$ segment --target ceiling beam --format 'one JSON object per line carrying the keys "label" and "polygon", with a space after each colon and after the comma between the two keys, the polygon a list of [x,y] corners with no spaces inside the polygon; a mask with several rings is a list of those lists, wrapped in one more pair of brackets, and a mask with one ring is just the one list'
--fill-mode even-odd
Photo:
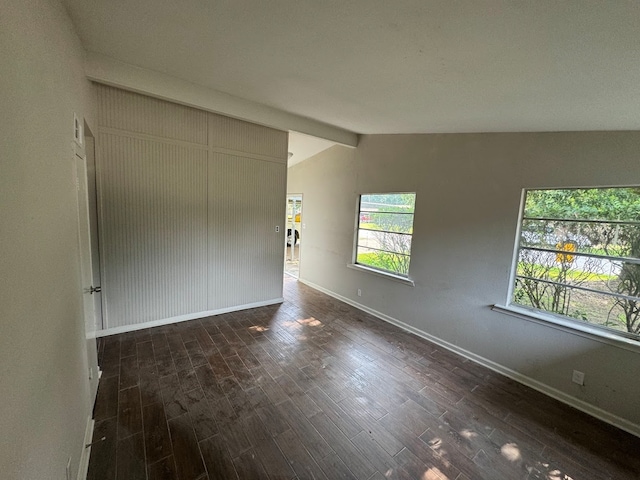
{"label": "ceiling beam", "polygon": [[358,145],[358,134],[331,125],[244,99],[158,72],[131,65],[97,53],[87,52],[85,62],[85,73],[89,80],[212,112],[286,131],[292,130],[328,140],[347,146],[354,147]]}

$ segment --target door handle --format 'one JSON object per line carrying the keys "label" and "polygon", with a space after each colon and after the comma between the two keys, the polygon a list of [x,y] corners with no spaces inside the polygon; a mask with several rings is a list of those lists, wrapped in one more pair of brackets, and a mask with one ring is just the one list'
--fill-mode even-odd
{"label": "door handle", "polygon": [[92,294],[95,293],[100,293],[101,291],[101,286],[94,287],[92,286],[88,289],[88,293]]}

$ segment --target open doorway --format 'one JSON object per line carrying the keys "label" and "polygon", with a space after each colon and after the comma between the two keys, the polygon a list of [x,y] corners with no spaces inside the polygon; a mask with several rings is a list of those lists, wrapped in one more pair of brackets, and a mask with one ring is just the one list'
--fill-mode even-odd
{"label": "open doorway", "polygon": [[300,266],[300,247],[302,239],[302,194],[289,194],[287,197],[286,239],[285,262],[285,273],[298,279]]}

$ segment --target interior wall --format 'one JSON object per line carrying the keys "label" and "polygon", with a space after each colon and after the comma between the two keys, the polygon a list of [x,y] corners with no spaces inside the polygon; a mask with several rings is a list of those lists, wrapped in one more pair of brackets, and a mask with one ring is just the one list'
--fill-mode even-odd
{"label": "interior wall", "polygon": [[244,308],[281,301],[284,254],[284,226],[286,194],[287,133],[115,88],[98,85],[97,175],[100,219],[103,305],[106,333],[166,322],[208,315],[221,311]]}
{"label": "interior wall", "polygon": [[75,168],[73,149],[73,114],[93,125],[95,100],[92,87],[83,74],[83,50],[63,7],[55,0],[3,0],[0,18],[0,112],[0,238],[0,386],[0,432],[0,476],[5,479],[64,478],[69,456],[71,474],[75,479],[83,446],[85,427],[92,408],[89,383],[80,276]]}
{"label": "interior wall", "polygon": [[[385,315],[505,369],[527,377],[547,389],[602,410],[621,426],[640,434],[640,411],[636,402],[640,395],[640,384],[636,379],[640,366],[640,349],[631,351],[543,325],[492,311],[490,305],[506,303],[522,188],[547,187],[640,185],[640,132],[585,132],[567,133],[408,135],[363,135],[356,150],[336,146],[288,169],[288,192],[304,193],[307,233],[302,247],[300,279]],[[347,268],[352,259],[358,195],[363,193],[416,191],[417,195],[410,272],[415,288],[376,275]],[[573,368],[586,373],[585,387],[570,383]]]}

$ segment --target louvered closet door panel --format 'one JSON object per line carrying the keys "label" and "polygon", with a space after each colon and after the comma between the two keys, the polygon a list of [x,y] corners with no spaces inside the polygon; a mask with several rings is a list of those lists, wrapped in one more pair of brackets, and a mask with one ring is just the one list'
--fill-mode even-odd
{"label": "louvered closet door panel", "polygon": [[[285,211],[286,179],[286,165],[218,153],[212,153],[209,172],[209,310],[270,300],[282,297],[282,286],[284,243],[283,227]],[[274,230],[278,224],[280,232]]]}
{"label": "louvered closet door panel", "polygon": [[103,269],[103,294],[107,328],[137,324],[207,310],[207,214],[206,210],[207,186],[207,150],[103,133],[99,135],[100,155],[99,187],[101,214],[101,249]]}

